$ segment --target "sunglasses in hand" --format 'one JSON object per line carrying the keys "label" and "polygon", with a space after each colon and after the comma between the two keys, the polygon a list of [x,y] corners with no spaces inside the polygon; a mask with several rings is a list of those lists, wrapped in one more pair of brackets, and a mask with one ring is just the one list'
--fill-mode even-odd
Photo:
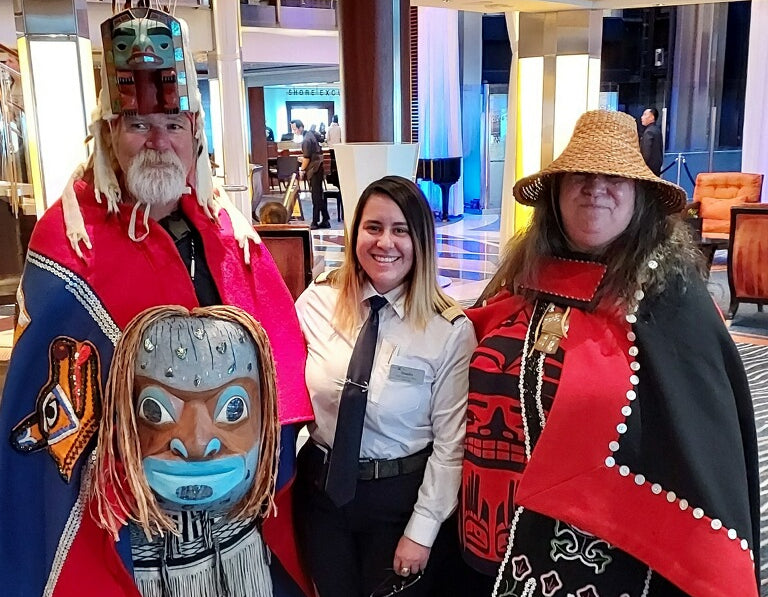
{"label": "sunglasses in hand", "polygon": [[392,568],[384,570],[389,573],[385,579],[371,593],[370,597],[392,597],[397,595],[420,580],[423,574],[423,571],[406,576],[398,575]]}

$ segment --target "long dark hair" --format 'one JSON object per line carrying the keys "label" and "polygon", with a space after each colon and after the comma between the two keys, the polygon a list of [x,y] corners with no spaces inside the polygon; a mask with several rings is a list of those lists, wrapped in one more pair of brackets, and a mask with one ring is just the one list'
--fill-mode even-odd
{"label": "long dark hair", "polygon": [[[660,202],[654,197],[655,187],[638,181],[636,185],[634,213],[627,228],[598,254],[588,255],[579,254],[578,258],[599,261],[607,266],[607,273],[598,291],[598,300],[617,306],[628,306],[638,299],[633,296],[639,288],[648,296],[659,295],[673,277],[704,276],[703,256],[693,244],[687,227],[677,214],[667,216]],[[568,257],[573,256],[561,224],[559,209],[559,191],[562,174],[547,178],[544,182],[545,188],[541,195],[550,199],[537,202],[532,219],[528,227],[510,240],[498,270],[480,297],[480,301],[492,296],[505,286],[523,294],[529,293],[526,289],[536,280],[543,258],[551,256]],[[659,265],[654,269],[647,267],[652,259]]]}

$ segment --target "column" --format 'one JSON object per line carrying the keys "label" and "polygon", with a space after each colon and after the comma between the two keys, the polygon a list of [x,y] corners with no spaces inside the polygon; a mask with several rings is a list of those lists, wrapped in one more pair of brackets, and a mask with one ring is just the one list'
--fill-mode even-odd
{"label": "column", "polygon": [[[248,192],[249,185],[248,178],[249,172],[246,145],[246,132],[244,84],[242,74],[239,2],[215,2],[213,6],[213,17],[216,69],[220,99],[222,131],[227,131],[222,136],[222,163],[224,174],[224,189],[228,194],[233,203],[247,218],[251,219],[251,207]],[[214,90],[216,86],[211,84],[211,104],[216,101]]]}
{"label": "column", "polygon": [[483,96],[482,73],[482,13],[464,11],[459,14],[459,31],[461,81],[461,127],[463,154],[462,172],[464,199],[464,203],[482,209],[487,207],[484,189],[484,166],[482,162],[485,156],[481,149],[483,142]]}
{"label": "column", "polygon": [[263,189],[269,189],[268,166],[268,157],[266,135],[266,127],[264,103],[264,87],[247,87],[248,101],[249,123],[251,134],[250,149],[251,163],[261,165],[261,183]]}
{"label": "column", "polygon": [[17,43],[27,121],[27,139],[36,207],[38,217],[58,198],[76,166],[88,159],[88,150],[84,141],[88,133],[87,127],[96,104],[95,88],[85,0],[20,0],[17,5],[16,15]]}
{"label": "column", "polygon": [[600,60],[602,33],[602,11],[593,10],[543,13],[507,13],[507,24],[513,53],[510,80],[507,140],[501,210],[500,239],[502,244],[529,221],[531,208],[516,203],[511,190],[516,180],[536,172],[554,160],[566,146],[578,117],[585,111],[597,108],[599,104]]}
{"label": "column", "polygon": [[720,129],[717,123],[711,122],[712,109],[721,102],[728,8],[725,3],[682,6],[677,7],[673,83],[668,117],[669,127],[668,151],[708,150],[712,136]]}
{"label": "column", "polygon": [[341,0],[338,5],[341,57],[340,63],[343,115],[346,142],[388,142],[393,143],[410,142],[410,114],[411,104],[409,44],[409,0]]}
{"label": "column", "polygon": [[[459,61],[459,26],[458,11],[444,8],[418,7],[418,96],[419,158],[436,158],[463,157],[462,142]],[[461,178],[450,190],[448,212],[451,216],[464,214],[463,183]],[[442,211],[442,193],[436,183],[424,182],[420,184],[434,211]]]}
{"label": "column", "polygon": [[747,172],[760,173],[764,174],[761,202],[768,202],[768,113],[765,108],[768,104],[768,79],[765,75],[765,60],[768,55],[768,38],[765,34],[768,23],[768,0],[753,0],[751,7],[749,46],[745,100],[742,158],[742,171]]}

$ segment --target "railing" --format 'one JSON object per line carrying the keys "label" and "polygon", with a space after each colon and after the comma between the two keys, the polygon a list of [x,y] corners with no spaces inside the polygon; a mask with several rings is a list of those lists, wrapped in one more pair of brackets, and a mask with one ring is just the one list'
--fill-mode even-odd
{"label": "railing", "polygon": [[683,187],[691,198],[692,196],[697,173],[714,171],[719,172],[741,172],[741,165],[742,149],[722,149],[711,152],[702,150],[670,153],[664,153],[664,167],[662,173],[662,177]]}
{"label": "railing", "polygon": [[[26,119],[21,88],[21,73],[5,62],[0,62],[0,198],[8,200],[11,204],[14,215],[18,215],[23,197],[32,197],[32,189],[28,167]],[[0,52],[13,59],[17,65],[17,52],[0,44]]]}
{"label": "railing", "polygon": [[285,28],[336,30],[338,26],[336,11],[338,0],[241,0],[241,25],[247,27],[280,27]]}

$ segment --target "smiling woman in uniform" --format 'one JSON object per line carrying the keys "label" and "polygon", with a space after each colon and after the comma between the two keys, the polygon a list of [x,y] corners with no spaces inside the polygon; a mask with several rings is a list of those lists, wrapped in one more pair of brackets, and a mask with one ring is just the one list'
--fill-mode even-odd
{"label": "smiling woman in uniform", "polygon": [[412,181],[391,175],[372,183],[361,195],[347,239],[343,266],[311,285],[297,301],[297,311],[308,349],[306,379],[316,417],[309,429],[311,438],[299,456],[300,501],[298,507],[307,561],[321,597],[369,595],[394,572],[390,582],[408,585],[402,596],[431,595],[437,564],[450,546],[441,525],[457,506],[467,395],[467,368],[470,355],[476,344],[473,328],[456,304],[437,287],[433,215],[422,193]]}

